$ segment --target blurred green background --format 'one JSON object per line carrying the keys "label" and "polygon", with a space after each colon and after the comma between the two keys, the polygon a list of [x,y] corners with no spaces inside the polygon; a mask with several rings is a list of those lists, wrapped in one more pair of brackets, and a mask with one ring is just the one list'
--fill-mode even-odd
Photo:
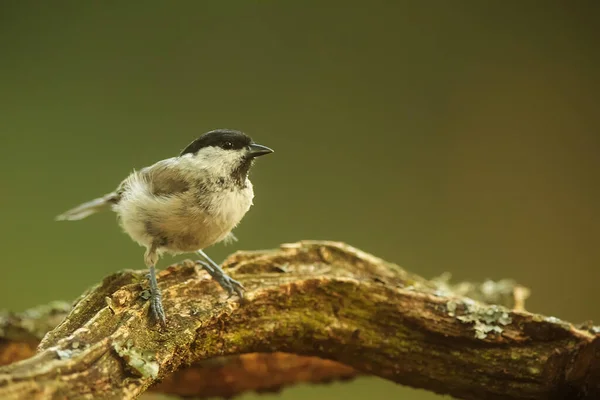
{"label": "blurred green background", "polygon": [[[70,207],[112,190],[129,171],[177,154],[190,140],[207,130],[224,127],[244,130],[277,153],[258,161],[251,175],[256,189],[255,206],[236,231],[239,241],[231,247],[216,246],[208,251],[218,261],[236,249],[260,249],[302,239],[342,240],[430,278],[449,270],[457,281],[512,278],[533,289],[528,309],[573,321],[600,320],[597,291],[600,274],[600,156],[600,62],[597,2],[489,2],[440,0],[403,2],[303,1],[220,2],[4,1],[0,7],[0,157],[3,261],[0,282],[0,307],[19,310],[55,299],[72,299],[104,276],[121,268],[143,268],[142,249],[121,233],[112,214],[97,215],[79,223],[55,223],[52,217]],[[353,383],[316,388],[304,387],[283,391],[282,398],[386,398],[436,399],[441,397],[374,379],[362,379]],[[161,268],[174,260],[166,257]]]}

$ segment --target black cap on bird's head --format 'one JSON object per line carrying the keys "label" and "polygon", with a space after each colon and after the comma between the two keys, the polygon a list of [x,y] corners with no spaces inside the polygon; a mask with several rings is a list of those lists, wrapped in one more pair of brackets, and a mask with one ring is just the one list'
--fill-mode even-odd
{"label": "black cap on bird's head", "polygon": [[271,148],[254,143],[250,137],[241,131],[226,129],[217,129],[205,133],[193,141],[180,153],[180,157],[186,154],[195,154],[200,150],[207,147],[216,147],[227,150],[236,150],[247,149],[247,155],[252,158],[268,154],[273,152]]}

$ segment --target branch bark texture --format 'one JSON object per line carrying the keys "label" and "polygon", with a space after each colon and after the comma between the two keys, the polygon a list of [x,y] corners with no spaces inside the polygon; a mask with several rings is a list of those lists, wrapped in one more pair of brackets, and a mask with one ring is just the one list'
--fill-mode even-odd
{"label": "branch bark texture", "polygon": [[[285,245],[278,250],[233,253],[224,264],[247,289],[245,299],[230,298],[203,272],[190,262],[172,266],[158,274],[168,320],[167,329],[160,329],[148,316],[144,271],[123,271],[110,276],[81,296],[72,307],[55,304],[23,314],[6,314],[0,317],[0,365],[0,399],[132,399],[148,389],[186,396],[232,396],[250,390],[273,390],[298,382],[324,382],[368,373],[402,384],[466,399],[600,399],[600,330],[594,326],[577,327],[555,318],[537,315],[521,310],[526,290],[506,281],[494,289],[492,283],[460,290],[442,280],[428,281],[401,268],[342,243],[308,241]],[[508,306],[485,304],[489,297]],[[36,353],[32,351],[46,330]]]}

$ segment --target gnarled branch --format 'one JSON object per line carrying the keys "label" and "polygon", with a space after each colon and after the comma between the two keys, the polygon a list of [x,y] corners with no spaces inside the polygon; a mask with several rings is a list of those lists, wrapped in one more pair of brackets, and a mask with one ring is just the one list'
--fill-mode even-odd
{"label": "gnarled branch", "polygon": [[[148,305],[144,299],[145,271],[124,271],[110,276],[81,296],[72,308],[56,305],[22,315],[5,315],[0,321],[0,362],[7,363],[27,356],[31,357],[0,367],[0,398],[14,399],[55,398],[133,398],[149,388],[180,395],[231,396],[249,390],[271,390],[300,381],[317,382],[351,378],[359,373],[376,375],[388,380],[466,399],[569,399],[600,398],[600,334],[595,327],[577,327],[554,318],[547,318],[520,310],[526,291],[512,283],[452,286],[444,280],[429,281],[344,244],[329,242],[301,242],[270,251],[235,253],[224,263],[247,288],[244,302],[226,296],[210,278],[189,261],[165,270],[158,274],[169,325],[164,331],[148,319]],[[35,355],[31,353],[43,332],[68,313],[63,321],[44,336]],[[478,302],[462,295],[506,303],[510,308]]]}

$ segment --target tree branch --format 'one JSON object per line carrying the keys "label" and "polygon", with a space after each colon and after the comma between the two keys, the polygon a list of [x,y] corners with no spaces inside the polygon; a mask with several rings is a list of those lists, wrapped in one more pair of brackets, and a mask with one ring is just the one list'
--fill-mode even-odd
{"label": "tree branch", "polygon": [[[189,396],[232,396],[248,390],[274,390],[288,384],[353,378],[358,373],[376,375],[394,382],[466,399],[600,399],[600,329],[594,326],[576,327],[560,320],[521,311],[527,290],[508,281],[452,286],[443,278],[429,281],[344,244],[329,242],[301,242],[270,251],[235,253],[224,263],[247,288],[245,301],[227,297],[210,278],[190,261],[164,270],[158,275],[169,326],[164,331],[148,319],[148,306],[145,299],[145,271],[124,271],[110,276],[80,297],[72,308],[58,303],[20,315],[11,313],[0,317],[0,363],[9,364],[0,368],[0,399],[133,398],[148,389]],[[41,335],[66,315],[64,320],[44,336],[35,355],[31,354]],[[481,301],[500,301],[513,309],[478,302],[460,294],[467,294]]]}

